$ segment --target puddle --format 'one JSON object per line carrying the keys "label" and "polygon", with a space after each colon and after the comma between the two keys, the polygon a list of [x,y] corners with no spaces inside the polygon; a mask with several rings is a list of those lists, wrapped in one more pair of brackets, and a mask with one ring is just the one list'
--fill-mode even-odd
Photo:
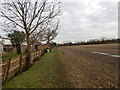
{"label": "puddle", "polygon": [[113,57],[120,57],[119,55],[110,55]]}
{"label": "puddle", "polygon": [[104,55],[107,55],[113,57],[120,57],[119,55],[112,55],[107,53],[99,52],[90,52],[93,53]]}
{"label": "puddle", "polygon": [[111,54],[99,52],[93,52],[91,53],[96,53],[104,55],[109,55]]}

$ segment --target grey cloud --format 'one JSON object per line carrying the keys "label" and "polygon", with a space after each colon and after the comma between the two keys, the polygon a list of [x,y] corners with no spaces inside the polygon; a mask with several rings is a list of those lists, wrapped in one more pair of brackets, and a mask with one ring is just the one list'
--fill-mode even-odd
{"label": "grey cloud", "polygon": [[118,20],[118,13],[117,2],[86,2],[82,1],[84,2],[64,2],[62,5],[62,10],[61,23],[61,27],[59,31],[59,33],[56,39],[56,41],[63,40],[69,40],[80,41],[87,40],[93,38],[99,38],[105,36],[109,38],[112,37],[117,37],[118,33],[118,28],[117,30],[118,24],[117,26]]}

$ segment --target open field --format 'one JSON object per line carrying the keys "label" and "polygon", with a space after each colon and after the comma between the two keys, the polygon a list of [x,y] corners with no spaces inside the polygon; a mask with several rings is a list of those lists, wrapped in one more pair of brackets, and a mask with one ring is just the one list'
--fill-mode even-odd
{"label": "open field", "polygon": [[85,45],[77,46],[73,47],[81,50],[82,50],[86,51],[84,50],[89,51],[94,51],[98,52],[96,51],[101,52],[105,52],[106,53],[118,55],[118,49],[120,46],[120,44],[99,44],[95,45]]}
{"label": "open field", "polygon": [[[99,45],[89,45],[75,46],[71,46],[59,47],[54,49],[53,52],[47,54],[40,59],[41,60],[35,63],[29,70],[21,74],[9,82],[3,87],[8,88],[12,88],[17,87],[28,88],[26,87],[33,88],[40,88],[44,87],[49,88],[55,87],[54,88],[79,88],[110,88],[114,87],[117,88],[118,86],[118,59],[120,58],[118,55],[118,45],[116,44],[103,44]],[[95,53],[95,52],[99,52],[100,53]]]}
{"label": "open field", "polygon": [[[77,84],[76,84],[77,86],[75,87],[117,87],[118,83],[118,57],[112,57],[111,55],[118,55],[118,44],[102,44],[100,45],[90,45],[76,46],[60,47],[60,49],[63,53],[65,57],[69,57],[69,61],[65,62],[71,64],[69,65],[67,64],[68,67],[74,68],[75,69],[70,71],[73,72],[75,76]],[[106,54],[92,53],[95,52],[99,52],[104,53]],[[109,55],[107,55],[108,53]]]}

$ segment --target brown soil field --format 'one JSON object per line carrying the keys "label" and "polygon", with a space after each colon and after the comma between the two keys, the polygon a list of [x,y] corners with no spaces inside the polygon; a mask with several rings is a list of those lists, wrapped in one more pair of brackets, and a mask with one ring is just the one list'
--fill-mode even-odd
{"label": "brown soil field", "polygon": [[64,62],[66,70],[68,71],[68,76],[71,77],[70,80],[71,84],[72,82],[76,88],[114,88],[112,87],[117,88],[119,83],[118,82],[118,61],[119,57],[112,57],[108,55],[103,55],[95,53],[90,53],[93,52],[99,52],[106,53],[114,55],[117,55],[118,53],[118,44],[101,44],[97,45],[88,45],[70,46],[66,46],[57,48],[63,53],[63,56],[61,58],[62,62]]}
{"label": "brown soil field", "polygon": [[120,46],[119,44],[100,44],[96,45],[83,45],[75,46],[73,47],[81,50],[91,51],[92,53],[92,51],[101,52],[112,54],[118,55],[119,53],[118,54],[118,49]]}

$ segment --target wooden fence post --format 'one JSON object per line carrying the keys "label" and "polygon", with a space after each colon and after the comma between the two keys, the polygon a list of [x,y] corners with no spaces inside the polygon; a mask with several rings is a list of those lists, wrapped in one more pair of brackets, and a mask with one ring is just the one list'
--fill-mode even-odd
{"label": "wooden fence post", "polygon": [[35,51],[34,53],[34,59],[35,57]]}
{"label": "wooden fence post", "polygon": [[19,68],[18,73],[22,72],[21,71],[22,63],[22,55],[21,55],[19,64]]}
{"label": "wooden fence post", "polygon": [[40,55],[40,50],[39,52],[39,57]]}
{"label": "wooden fence post", "polygon": [[37,52],[37,58],[38,56],[38,50]]}
{"label": "wooden fence post", "polygon": [[6,64],[3,71],[3,73],[2,78],[3,76],[2,80],[2,84],[4,84],[6,74],[7,66]]}
{"label": "wooden fence post", "polygon": [[39,50],[38,52],[38,57],[39,55]]}
{"label": "wooden fence post", "polygon": [[7,69],[5,79],[4,83],[6,83],[8,78],[9,71],[11,60],[12,59],[9,59]]}
{"label": "wooden fence post", "polygon": [[36,53],[36,62],[37,60],[37,51]]}
{"label": "wooden fence post", "polygon": [[35,58],[37,58],[37,51],[36,54]]}
{"label": "wooden fence post", "polygon": [[40,52],[40,57],[41,55],[41,50]]}
{"label": "wooden fence post", "polygon": [[36,53],[35,51],[34,54],[34,63],[36,60],[36,55],[35,57]]}
{"label": "wooden fence post", "polygon": [[39,52],[38,50],[37,54],[37,58],[38,58]]}

